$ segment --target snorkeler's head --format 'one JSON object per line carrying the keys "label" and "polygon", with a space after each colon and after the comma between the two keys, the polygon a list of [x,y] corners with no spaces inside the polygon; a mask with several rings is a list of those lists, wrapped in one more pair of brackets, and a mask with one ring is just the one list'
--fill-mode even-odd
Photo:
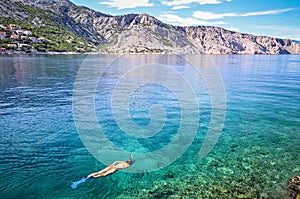
{"label": "snorkeler's head", "polygon": [[129,158],[126,162],[131,165],[136,161],[132,158]]}

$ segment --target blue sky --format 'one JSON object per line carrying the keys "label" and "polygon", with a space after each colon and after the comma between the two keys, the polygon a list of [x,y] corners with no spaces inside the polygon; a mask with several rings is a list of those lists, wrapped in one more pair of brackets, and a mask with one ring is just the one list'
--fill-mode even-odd
{"label": "blue sky", "polygon": [[106,14],[115,15],[120,15],[132,13],[147,13],[168,24],[185,26],[186,25],[202,25],[223,27],[230,30],[257,35],[270,36],[281,38],[295,39],[300,41],[300,0],[88,0],[70,0],[77,5],[82,5]]}

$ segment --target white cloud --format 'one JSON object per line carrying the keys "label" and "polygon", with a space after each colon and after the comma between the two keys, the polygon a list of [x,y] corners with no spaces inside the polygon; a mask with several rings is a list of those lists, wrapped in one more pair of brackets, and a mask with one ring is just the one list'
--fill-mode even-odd
{"label": "white cloud", "polygon": [[166,23],[172,24],[173,25],[184,26],[188,26],[205,25],[219,25],[226,24],[222,21],[216,22],[210,22],[199,20],[195,18],[187,17],[189,18],[183,18],[177,15],[168,13],[164,13],[159,16],[158,19]]}
{"label": "white cloud", "polygon": [[242,16],[253,16],[268,15],[278,14],[294,10],[294,8],[286,8],[288,9],[275,10],[261,11],[255,12],[251,12],[239,15]]}
{"label": "white cloud", "polygon": [[199,4],[201,5],[210,4],[219,4],[222,2],[218,0],[199,0]]}
{"label": "white cloud", "polygon": [[184,5],[180,5],[178,6],[174,6],[173,5],[172,10],[176,10],[183,9],[190,8],[190,6]]}
{"label": "white cloud", "polygon": [[121,9],[133,8],[140,7],[145,7],[154,6],[154,4],[150,3],[149,4],[149,0],[108,0],[110,1],[100,2],[100,4],[110,5],[108,6],[115,7],[120,10]]}
{"label": "white cloud", "polygon": [[209,12],[200,11],[196,11],[193,13],[193,17],[204,20],[208,20],[221,19],[225,17],[241,17],[256,16],[267,15],[271,15],[278,14],[294,10],[294,8],[288,8],[286,9],[275,10],[261,11],[255,12],[241,13],[243,14],[235,13],[223,13],[221,14]]}
{"label": "white cloud", "polygon": [[233,13],[228,13],[218,14],[210,12],[199,11],[195,11],[193,14],[193,17],[204,20],[223,19],[222,18],[226,17],[230,17],[237,16],[237,14]]}
{"label": "white cloud", "polygon": [[169,6],[173,6],[186,5],[192,3],[197,3],[201,5],[210,4],[219,4],[222,2],[219,0],[172,0],[170,1],[162,1],[162,4]]}
{"label": "white cloud", "polygon": [[240,30],[238,28],[234,27],[227,27],[226,29],[234,32],[238,32]]}

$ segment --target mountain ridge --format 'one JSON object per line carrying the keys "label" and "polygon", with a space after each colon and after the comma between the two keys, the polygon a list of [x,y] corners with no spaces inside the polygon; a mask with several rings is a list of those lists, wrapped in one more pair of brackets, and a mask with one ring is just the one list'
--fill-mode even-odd
{"label": "mountain ridge", "polygon": [[282,39],[264,36],[256,36],[227,30],[223,28],[211,26],[175,26],[164,23],[154,17],[147,14],[130,14],[115,16],[102,13],[83,6],[77,6],[68,0],[10,0],[12,1],[5,0],[0,5],[0,10],[2,10],[2,18],[15,19],[11,21],[23,21],[37,28],[42,27],[59,28],[69,32],[85,40],[90,47],[95,51],[105,53],[166,53],[197,54],[201,53],[208,54],[300,54],[300,44],[290,39]]}

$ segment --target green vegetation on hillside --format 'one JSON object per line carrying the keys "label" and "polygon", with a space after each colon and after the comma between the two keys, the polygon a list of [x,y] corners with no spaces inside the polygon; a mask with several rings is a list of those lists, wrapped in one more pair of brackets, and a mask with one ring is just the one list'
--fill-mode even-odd
{"label": "green vegetation on hillside", "polygon": [[[84,39],[66,30],[60,28],[56,26],[47,26],[35,27],[30,24],[17,21],[10,19],[0,18],[0,24],[7,25],[12,23],[21,26],[24,30],[28,30],[32,31],[33,35],[40,38],[44,38],[46,42],[34,44],[32,45],[39,51],[48,51],[67,52],[71,51],[76,52],[89,52],[94,51],[95,47],[91,45]],[[0,46],[3,47],[7,44],[11,42],[10,39],[7,38],[0,40]]]}
{"label": "green vegetation on hillside", "polygon": [[41,27],[37,28],[32,28],[32,30],[33,34],[38,35],[46,39],[46,43],[44,44],[38,44],[35,46],[37,49],[42,48],[44,48],[49,51],[57,51],[66,52],[64,51],[90,52],[92,49],[88,42],[72,33],[57,27]]}
{"label": "green vegetation on hillside", "polygon": [[[60,15],[47,10],[42,10],[37,8],[31,7],[20,2],[13,2],[11,8],[6,12],[10,12],[14,13],[14,17],[0,17],[0,24],[1,24],[7,27],[10,24],[16,24],[20,26],[24,30],[30,30],[36,38],[44,38],[44,42],[35,43],[31,45],[39,51],[48,51],[67,52],[71,51],[76,52],[90,52],[96,50],[96,47],[88,42],[86,39],[75,34],[68,30],[62,19]],[[0,46],[4,47],[12,41],[8,38],[0,39]],[[14,41],[17,42],[24,42],[22,41]]]}

